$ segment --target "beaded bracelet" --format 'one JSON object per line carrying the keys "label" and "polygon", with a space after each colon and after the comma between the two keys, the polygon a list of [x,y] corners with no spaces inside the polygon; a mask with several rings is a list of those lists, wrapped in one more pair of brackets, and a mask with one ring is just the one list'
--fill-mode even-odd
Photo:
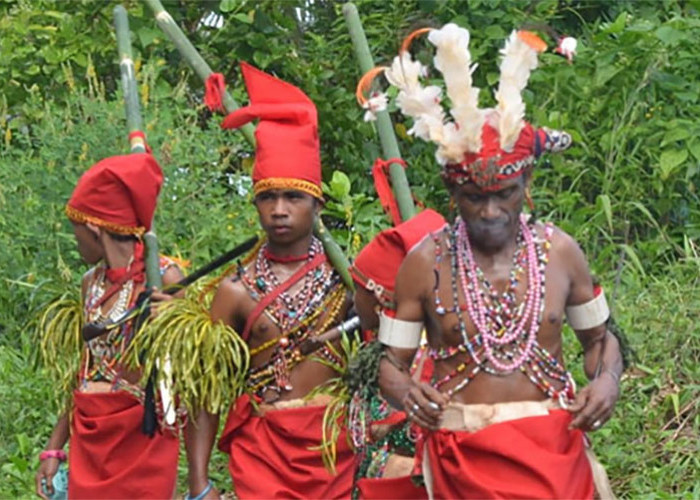
{"label": "beaded bracelet", "polygon": [[62,461],[67,461],[67,455],[65,451],[58,449],[52,450],[45,450],[41,452],[39,456],[39,460],[42,461],[51,458],[56,458]]}
{"label": "beaded bracelet", "polygon": [[185,495],[185,500],[202,500],[213,488],[212,482],[209,480],[207,485],[204,490],[197,495],[193,497],[188,492],[186,496]]}

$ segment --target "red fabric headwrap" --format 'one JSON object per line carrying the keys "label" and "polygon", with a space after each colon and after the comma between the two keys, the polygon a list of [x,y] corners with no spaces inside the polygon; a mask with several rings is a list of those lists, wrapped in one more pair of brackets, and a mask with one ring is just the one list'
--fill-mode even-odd
{"label": "red fabric headwrap", "polygon": [[[427,209],[405,222],[395,227],[382,231],[368,244],[359,253],[350,269],[351,274],[357,283],[378,295],[382,295],[384,291],[392,293],[399,268],[405,257],[426,235],[439,229],[446,224],[445,219],[439,214],[431,209]],[[377,284],[382,288],[377,290]]]}
{"label": "red fabric headwrap", "polygon": [[245,63],[240,64],[250,98],[251,104],[233,112],[225,118],[221,125],[225,129],[237,128],[257,118],[260,119],[255,132],[256,142],[256,156],[253,172],[254,194],[270,189],[297,189],[308,193],[318,198],[322,198],[321,183],[321,168],[317,127],[317,112],[314,104],[300,89],[259,70]]}
{"label": "red fabric headwrap", "polygon": [[141,234],[150,228],[163,178],[161,168],[153,157],[145,152],[111,157],[98,162],[82,175],[66,207],[67,216],[76,223],[92,223],[113,232],[121,234]]}

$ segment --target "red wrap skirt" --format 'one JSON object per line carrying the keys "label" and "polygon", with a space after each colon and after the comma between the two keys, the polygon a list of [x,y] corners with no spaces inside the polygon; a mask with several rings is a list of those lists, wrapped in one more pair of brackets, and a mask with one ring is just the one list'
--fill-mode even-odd
{"label": "red wrap skirt", "polygon": [[359,479],[356,485],[359,491],[359,498],[368,500],[399,499],[422,500],[428,498],[425,487],[415,485],[410,476],[401,476],[393,478],[367,478]]}
{"label": "red wrap skirt", "polygon": [[158,499],[172,498],[176,486],[179,440],[176,435],[167,431],[157,431],[152,439],[141,432],[143,408],[137,398],[124,391],[103,393],[83,393],[75,390],[69,453],[69,480],[68,497],[72,499],[90,498],[131,499],[139,498]]}
{"label": "red wrap skirt", "polygon": [[573,416],[566,410],[553,410],[547,415],[527,417],[493,424],[474,432],[441,429],[428,435],[424,443],[423,459],[428,461],[423,466],[427,480],[432,485],[433,498],[561,498],[572,499],[593,498],[594,486],[591,468],[586,455],[583,433],[579,430],[568,430]]}
{"label": "red wrap skirt", "polygon": [[325,406],[307,406],[266,411],[262,416],[255,414],[248,395],[243,395],[235,402],[230,411],[218,448],[230,455],[229,468],[237,497],[242,499],[251,498],[349,498],[352,490],[355,461],[344,431],[339,438],[337,444],[336,475],[330,474],[324,465],[318,448],[322,440],[322,424]]}

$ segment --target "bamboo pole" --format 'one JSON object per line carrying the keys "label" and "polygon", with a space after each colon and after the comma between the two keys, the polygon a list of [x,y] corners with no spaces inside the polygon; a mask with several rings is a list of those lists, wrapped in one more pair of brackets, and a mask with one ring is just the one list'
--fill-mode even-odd
{"label": "bamboo pole", "polygon": [[[177,24],[163,6],[160,0],[144,0],[155,16],[156,22],[163,32],[168,36],[187,63],[200,78],[204,83],[208,78],[213,71],[201,56]],[[229,92],[225,91],[223,98],[223,103],[226,110],[230,112],[238,108],[239,106]],[[255,145],[254,128],[251,124],[247,124],[239,128],[247,140],[251,145]]]}
{"label": "bamboo pole", "polygon": [[[342,9],[358,62],[362,74],[364,74],[375,66],[356,6],[352,2],[348,2],[343,5]],[[393,163],[389,166],[392,186],[402,220],[407,220],[415,215],[415,208],[409,184],[403,166]],[[376,113],[377,118],[376,123],[382,149],[385,159],[401,158],[400,152],[392,123],[388,111],[384,110]]]}
{"label": "bamboo pole", "polygon": [[[119,53],[119,63],[124,99],[130,147],[131,153],[146,153],[146,142],[143,137],[135,136],[132,132],[142,132],[142,122],[137,84],[136,80],[132,55],[129,24],[127,11],[122,5],[118,5],[113,9],[114,22]],[[158,241],[155,231],[155,222],[152,221],[150,229],[143,237],[146,248],[145,257],[146,285],[147,289],[155,288],[162,289],[163,285],[160,269],[160,257]],[[159,388],[160,395],[165,414],[165,421],[172,426],[176,417],[172,396],[171,384],[166,379],[160,381]],[[144,431],[152,435],[154,431],[155,422],[152,422],[144,415]],[[165,373],[170,373],[170,365],[167,359],[164,368]],[[153,383],[151,378],[149,384]]]}
{"label": "bamboo pole", "polygon": [[[175,45],[181,55],[200,78],[204,82],[212,72],[210,68],[166,10],[159,0],[144,0],[145,4],[149,7],[155,16],[158,26],[162,29]],[[320,217],[315,221],[314,232],[322,243],[331,263],[340,276],[344,284],[350,289],[354,289],[354,283],[349,272],[350,263],[340,247],[325,227]],[[227,91],[222,102],[228,113],[233,112],[240,107]],[[255,143],[252,126],[248,124],[241,128],[247,141],[254,147]]]}

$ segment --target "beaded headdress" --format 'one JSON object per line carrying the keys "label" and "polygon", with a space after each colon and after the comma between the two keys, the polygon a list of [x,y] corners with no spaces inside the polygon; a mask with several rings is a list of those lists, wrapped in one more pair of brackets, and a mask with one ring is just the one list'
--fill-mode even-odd
{"label": "beaded headdress", "polygon": [[[373,119],[373,113],[386,107],[387,97],[383,94],[366,95],[375,77],[383,73],[390,84],[398,88],[396,103],[403,114],[412,117],[415,123],[408,133],[437,144],[436,159],[450,178],[459,183],[470,181],[485,189],[495,189],[501,181],[519,176],[534,164],[535,159],[545,151],[558,152],[570,147],[571,137],[568,133],[544,128],[537,129],[524,120],[525,106],[521,96],[532,70],[536,68],[538,53],[546,50],[546,44],[534,33],[527,31],[513,31],[501,52],[500,81],[495,96],[497,103],[496,108],[482,109],[478,107],[479,89],[472,85],[472,74],[477,67],[472,62],[468,46],[470,38],[469,31],[454,24],[448,24],[440,29],[425,28],[413,32],[403,43],[399,54],[388,67],[377,67],[365,74],[358,84],[357,99],[367,111],[364,119]],[[412,58],[409,49],[414,38],[427,32],[429,42],[437,48],[433,63],[442,75],[451,106],[448,119],[446,111],[441,103],[442,89],[435,85],[424,86],[421,82],[427,75],[427,67]]]}

